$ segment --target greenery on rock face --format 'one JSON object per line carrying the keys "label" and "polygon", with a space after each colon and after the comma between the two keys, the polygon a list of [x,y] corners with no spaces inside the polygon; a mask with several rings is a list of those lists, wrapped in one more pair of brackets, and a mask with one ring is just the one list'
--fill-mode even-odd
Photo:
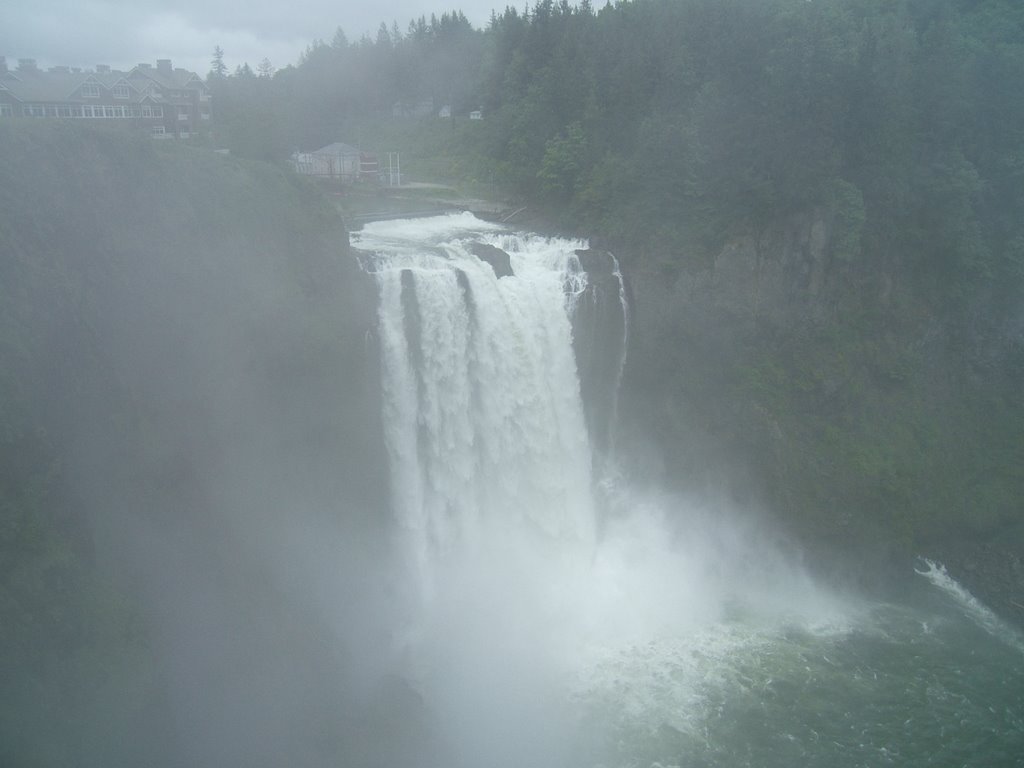
{"label": "greenery on rock face", "polygon": [[[691,456],[673,477],[699,470],[700,460],[681,448],[688,432],[702,437],[711,455],[742,456],[773,505],[804,534],[814,532],[841,546],[884,538],[902,550],[928,550],[972,536],[1020,543],[1021,448],[1024,424],[1021,318],[1024,270],[1024,9],[1009,0],[643,0],[595,7],[543,0],[522,12],[510,7],[477,32],[457,13],[411,23],[407,31],[383,28],[375,39],[313,44],[300,64],[263,79],[220,78],[223,120],[244,123],[272,103],[285,145],[308,150],[337,139],[371,150],[400,150],[407,174],[516,197],[562,227],[602,238],[627,263],[640,296],[629,385],[636,395],[634,415],[662,434],[669,455]],[[826,229],[826,245],[803,282],[791,280],[783,293],[757,283],[748,317],[699,306],[711,299],[653,290],[652,283],[688,284],[694,274],[721,272],[722,253],[737,242],[752,242],[758,271],[788,258],[777,231],[808,215]],[[428,117],[406,117],[424,103],[434,111]],[[251,102],[241,97],[251,86],[263,89]],[[452,106],[452,119],[435,117],[442,105]],[[771,303],[802,307],[781,313]],[[467,119],[479,107],[485,119]]]}

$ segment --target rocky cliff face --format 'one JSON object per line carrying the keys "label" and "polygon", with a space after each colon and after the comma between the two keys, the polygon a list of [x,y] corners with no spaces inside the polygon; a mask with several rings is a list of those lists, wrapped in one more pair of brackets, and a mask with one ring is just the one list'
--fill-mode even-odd
{"label": "rocky cliff face", "polygon": [[829,305],[826,289],[832,264],[829,250],[830,228],[824,212],[816,211],[792,219],[770,228],[759,237],[745,236],[731,241],[715,256],[712,270],[681,276],[678,289],[692,301],[701,300],[713,307],[717,313],[736,319],[783,324],[824,318]]}
{"label": "rocky cliff face", "polygon": [[[812,211],[775,224],[759,235],[732,238],[704,268],[667,272],[624,257],[635,303],[623,401],[623,429],[634,471],[686,490],[727,495],[739,503],[767,507],[818,559],[821,567],[870,583],[886,573],[905,573],[914,554],[941,553],[976,592],[1013,614],[1006,592],[1024,547],[1005,477],[1007,454],[991,448],[1002,439],[977,423],[980,418],[999,419],[985,403],[1012,397],[1004,384],[1015,357],[1004,352],[1006,334],[962,332],[943,320],[892,278],[851,263],[835,252],[834,227],[825,211]],[[983,356],[983,339],[999,337],[1002,353]],[[971,486],[971,474],[986,478],[987,492]],[[969,361],[980,354],[991,362],[991,371]],[[686,254],[671,254],[663,262],[687,264]],[[1000,556],[977,556],[996,547]],[[967,449],[976,440],[986,448]],[[972,458],[990,452],[985,462]]]}
{"label": "rocky cliff face", "polygon": [[629,307],[624,280],[617,261],[611,253],[597,249],[577,250],[580,265],[587,275],[587,288],[577,303],[573,324],[573,346],[580,378],[581,394],[592,447],[599,461],[603,460],[612,448],[617,411],[618,392],[622,376],[628,340]]}
{"label": "rocky cliff face", "polygon": [[[776,225],[758,236],[741,236],[728,241],[706,268],[678,272],[652,271],[630,259],[628,277],[635,300],[636,318],[631,341],[625,397],[629,413],[651,422],[654,432],[701,483],[728,483],[740,494],[763,493],[764,478],[752,467],[785,450],[785,438],[777,419],[763,404],[742,394],[744,369],[751,367],[755,353],[766,341],[822,322],[831,314],[836,300],[829,287],[836,278],[829,247],[830,225],[824,212],[815,211]],[[671,254],[671,261],[687,263],[686,254]]]}

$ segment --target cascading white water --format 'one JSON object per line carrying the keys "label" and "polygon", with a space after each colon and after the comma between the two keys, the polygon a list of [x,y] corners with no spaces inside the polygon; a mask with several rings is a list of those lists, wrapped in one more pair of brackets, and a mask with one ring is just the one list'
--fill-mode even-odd
{"label": "cascading white water", "polygon": [[[392,224],[364,229],[359,246],[379,251],[373,265],[381,289],[380,320],[386,436],[392,467],[393,505],[422,585],[431,585],[437,564],[461,550],[478,550],[482,527],[511,536],[532,532],[565,550],[583,554],[593,546],[595,525],[591,487],[591,455],[579,394],[580,386],[572,351],[570,314],[587,281],[573,252],[584,243],[511,235],[466,216],[441,219],[440,227],[419,223],[413,244]],[[508,251],[514,274],[499,279],[491,267],[469,251],[470,241],[484,242]]]}
{"label": "cascading white water", "polygon": [[944,565],[927,558],[919,558],[919,565],[924,567],[915,567],[915,572],[950,597],[964,610],[965,614],[987,632],[1024,654],[1024,639],[1018,631],[998,617],[994,612],[980,601],[950,575]]}

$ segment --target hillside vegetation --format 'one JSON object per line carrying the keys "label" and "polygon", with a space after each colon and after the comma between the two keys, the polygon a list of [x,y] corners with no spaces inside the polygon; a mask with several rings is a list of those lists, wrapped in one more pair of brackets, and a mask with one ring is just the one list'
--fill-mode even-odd
{"label": "hillside vegetation", "polygon": [[[544,0],[522,11],[509,7],[477,31],[459,13],[412,21],[406,30],[383,25],[375,39],[313,44],[300,64],[263,79],[238,75],[213,81],[224,103],[225,140],[279,158],[288,145],[309,149],[340,139],[370,150],[400,150],[407,173],[518,199],[555,227],[584,234],[615,250],[633,278],[636,315],[625,412],[639,434],[654,432],[667,462],[663,477],[697,485],[726,483],[746,498],[760,498],[827,558],[838,549],[856,558],[881,548],[897,558],[917,553],[940,554],[968,570],[979,560],[1006,565],[994,578],[1004,593],[1023,578],[1024,413],[1024,7],[1009,0],[640,0],[601,7]],[[268,105],[272,116],[262,137],[232,131]],[[452,105],[452,119],[399,117],[422,106]],[[471,109],[482,109],[484,120],[468,120]]]}
{"label": "hillside vegetation", "polygon": [[[118,131],[40,122],[0,125],[0,499],[0,764],[15,766],[199,765],[218,756],[252,765],[300,764],[337,748],[313,734],[337,731],[338,706],[327,704],[329,686],[314,684],[334,652],[315,638],[323,611],[309,612],[309,595],[291,595],[297,573],[283,568],[278,527],[287,519],[311,531],[339,515],[357,522],[379,516],[384,501],[372,378],[365,366],[366,310],[373,317],[373,295],[358,284],[341,221],[318,191],[278,168]],[[300,684],[320,713],[236,706],[241,701],[276,701]],[[332,609],[343,612],[348,597],[337,594]],[[224,738],[229,731],[251,733],[247,738]],[[229,657],[245,658],[244,665],[222,664]]]}

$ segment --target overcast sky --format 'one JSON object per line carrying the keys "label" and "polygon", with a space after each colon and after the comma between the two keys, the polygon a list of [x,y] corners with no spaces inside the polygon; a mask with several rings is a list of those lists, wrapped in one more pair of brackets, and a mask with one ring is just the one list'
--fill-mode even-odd
{"label": "overcast sky", "polygon": [[487,25],[492,7],[503,8],[510,3],[493,0],[356,0],[288,0],[276,3],[254,2],[246,4],[224,0],[49,0],[0,0],[0,54],[7,57],[8,68],[15,68],[19,58],[35,58],[41,67],[64,65],[89,68],[106,63],[120,70],[164,57],[205,77],[210,67],[211,53],[217,44],[225,51],[225,63],[232,69],[247,61],[254,69],[265,56],[277,68],[296,63],[301,52],[317,37],[329,43],[339,25],[351,41],[369,32],[374,37],[381,22],[396,21],[404,33],[411,18],[460,9],[477,29]]}

